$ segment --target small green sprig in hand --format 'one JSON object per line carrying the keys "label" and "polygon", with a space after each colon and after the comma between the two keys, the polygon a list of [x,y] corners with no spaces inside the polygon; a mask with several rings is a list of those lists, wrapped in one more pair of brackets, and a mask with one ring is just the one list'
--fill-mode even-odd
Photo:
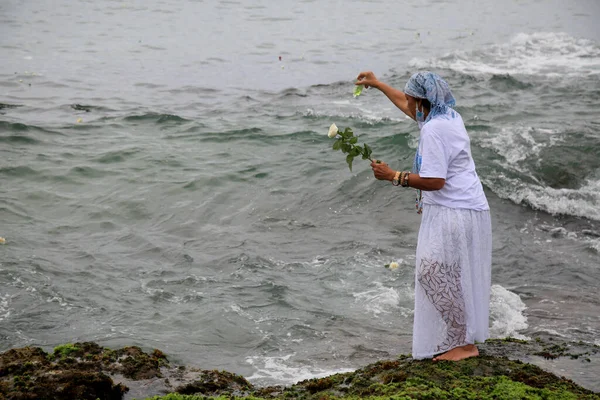
{"label": "small green sprig in hand", "polygon": [[353,134],[353,130],[348,127],[341,131],[338,129],[334,122],[329,129],[328,138],[337,138],[333,145],[333,150],[340,150],[347,155],[346,157],[346,161],[349,167],[350,171],[352,171],[352,163],[355,157],[361,155],[363,160],[367,159],[373,162],[371,158],[372,150],[366,143],[362,146],[356,145],[358,138]]}

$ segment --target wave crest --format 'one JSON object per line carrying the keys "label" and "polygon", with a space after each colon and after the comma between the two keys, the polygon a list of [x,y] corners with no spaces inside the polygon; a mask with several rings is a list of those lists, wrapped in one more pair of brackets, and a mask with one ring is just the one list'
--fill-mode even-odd
{"label": "wave crest", "polygon": [[456,51],[436,59],[412,59],[410,65],[415,68],[446,69],[473,76],[488,75],[520,75],[553,78],[594,75],[600,74],[600,47],[592,40],[575,38],[565,33],[538,33],[528,34],[522,33],[516,35],[507,43],[487,47],[483,50],[467,51]]}

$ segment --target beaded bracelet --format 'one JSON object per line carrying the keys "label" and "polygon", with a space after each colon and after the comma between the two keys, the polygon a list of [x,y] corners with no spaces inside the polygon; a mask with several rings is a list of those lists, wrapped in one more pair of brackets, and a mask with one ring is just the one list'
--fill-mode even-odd
{"label": "beaded bracelet", "polygon": [[401,181],[401,186],[404,187],[408,187],[409,185],[409,180],[410,172],[408,171],[404,171],[403,174]]}

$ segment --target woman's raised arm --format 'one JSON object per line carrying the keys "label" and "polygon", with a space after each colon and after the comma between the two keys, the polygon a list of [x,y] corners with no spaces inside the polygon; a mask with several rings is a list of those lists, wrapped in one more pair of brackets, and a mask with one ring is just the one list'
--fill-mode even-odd
{"label": "woman's raised arm", "polygon": [[365,88],[372,87],[376,88],[385,94],[391,102],[395,105],[408,116],[413,119],[415,119],[414,110],[410,110],[408,106],[408,101],[405,93],[386,84],[380,81],[375,77],[374,73],[370,71],[362,72],[358,75],[356,85],[363,85]]}

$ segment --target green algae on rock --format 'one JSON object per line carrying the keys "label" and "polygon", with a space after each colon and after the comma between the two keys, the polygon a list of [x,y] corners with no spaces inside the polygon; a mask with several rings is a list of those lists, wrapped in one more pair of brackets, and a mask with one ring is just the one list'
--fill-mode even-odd
{"label": "green algae on rock", "polygon": [[93,368],[82,367],[76,363],[68,365],[68,356],[61,356],[59,351],[60,362],[50,360],[58,355],[50,356],[40,348],[26,347],[18,349],[12,349],[0,355],[0,394],[3,398],[19,400],[48,399],[90,399],[94,400],[98,398],[109,400],[121,399],[127,388],[121,385],[115,385],[108,375]]}
{"label": "green algae on rock", "polygon": [[504,355],[532,357],[532,361],[549,359],[534,355],[546,352],[553,355],[552,363],[564,360],[590,368],[597,361],[600,347],[582,343],[568,343],[550,340],[523,341],[512,339],[488,340],[480,346],[480,356],[456,362],[434,362],[430,360],[416,360],[404,355],[393,360],[379,361],[352,372],[306,380],[290,386],[255,387],[243,377],[229,372],[171,365],[164,354],[158,350],[147,353],[135,346],[112,350],[91,342],[58,345],[50,355],[37,347],[13,349],[0,354],[0,398],[15,399],[52,399],[113,400],[122,399],[126,391],[128,399],[176,400],[225,399],[267,400],[368,399],[378,400],[389,399],[544,399],[548,400],[569,399],[600,399],[600,395],[582,387],[568,379],[559,377],[537,366],[517,360],[511,360]]}
{"label": "green algae on rock", "polygon": [[50,355],[40,348],[30,347],[10,350],[0,355],[0,395],[10,399],[101,399],[112,400],[121,399],[128,388],[121,384],[115,384],[110,376],[121,375],[130,379],[138,380],[161,376],[160,367],[168,362],[163,353],[157,350],[150,354],[146,354],[138,347],[127,347],[117,350],[108,349],[91,342],[58,345]]}
{"label": "green algae on rock", "polygon": [[[367,399],[377,400],[390,399],[396,400],[407,399],[436,399],[457,400],[470,399],[475,400],[498,399],[551,400],[600,399],[600,395],[579,386],[567,379],[558,377],[533,365],[508,359],[504,357],[482,356],[455,362],[434,362],[430,360],[414,360],[407,356],[402,356],[396,360],[380,361],[353,372],[333,375],[328,377],[305,380],[289,387],[275,387],[258,388],[249,391],[243,396],[233,396],[215,392],[213,399],[233,398],[250,400],[263,399],[292,399],[305,400],[338,399],[342,400]],[[193,400],[208,399],[204,393],[193,395],[172,394],[162,397],[158,396],[147,398],[147,400]]]}
{"label": "green algae on rock", "polygon": [[[340,374],[325,378],[308,380],[294,385],[295,393],[294,399],[356,399],[360,398],[427,399],[496,399],[501,398],[530,399],[600,399],[598,395],[575,384],[571,381],[558,377],[532,365],[499,357],[484,356],[463,360],[459,362],[434,362],[430,360],[417,361],[405,356],[395,361],[382,361],[350,373]],[[284,395],[275,398],[290,398]],[[510,393],[514,393],[516,397],[511,397]]]}
{"label": "green algae on rock", "polygon": [[[238,397],[233,397],[228,395],[224,395],[216,397],[209,397],[202,395],[185,395],[172,393],[164,396],[157,396],[148,398],[145,400],[207,400],[224,400],[241,399]],[[263,399],[251,396],[247,396],[242,398],[245,400],[261,400]]]}
{"label": "green algae on rock", "polygon": [[119,400],[129,391],[129,387],[122,383],[114,383],[117,379],[131,385],[138,381],[143,381],[143,387],[164,393],[175,391],[183,393],[226,394],[244,393],[253,389],[252,385],[242,377],[226,371],[209,371],[170,365],[164,353],[156,349],[149,353],[134,345],[115,350],[109,349],[92,342],[58,345],[51,354],[37,347],[28,347],[10,350],[0,354],[0,399],[31,400],[35,399],[80,400]]}
{"label": "green algae on rock", "polygon": [[63,358],[75,353],[79,352],[79,348],[72,344],[65,344],[55,347],[53,353],[54,357],[58,357]]}
{"label": "green algae on rock", "polygon": [[181,394],[203,394],[224,393],[231,394],[248,392],[254,388],[244,377],[225,371],[214,371],[199,371],[197,378],[193,381],[177,388],[176,391]]}

